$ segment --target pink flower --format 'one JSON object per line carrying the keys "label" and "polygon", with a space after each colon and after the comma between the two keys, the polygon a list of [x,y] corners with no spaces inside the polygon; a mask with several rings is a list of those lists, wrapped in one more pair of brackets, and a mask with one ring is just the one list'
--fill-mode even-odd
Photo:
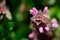
{"label": "pink flower", "polygon": [[8,19],[11,20],[12,20],[12,17],[9,10],[8,9],[5,4],[6,4],[6,0],[2,0],[2,3],[0,5],[0,20],[2,20],[4,16],[4,13]]}
{"label": "pink flower", "polygon": [[51,20],[52,25],[53,24],[56,24],[57,22],[57,20],[55,18]]}
{"label": "pink flower", "polygon": [[34,38],[35,34],[33,31],[31,34],[30,33],[28,37],[31,39]]}
{"label": "pink flower", "polygon": [[0,5],[0,20],[3,19],[3,16],[6,12],[5,2],[7,1],[3,0],[2,1],[2,3]]}
{"label": "pink flower", "polygon": [[2,4],[5,5],[6,1],[7,0],[2,0]]}
{"label": "pink flower", "polygon": [[45,27],[45,30],[48,31],[49,31],[49,27]]}
{"label": "pink flower", "polygon": [[51,20],[52,26],[52,27],[57,28],[58,26],[57,20],[55,18]]}
{"label": "pink flower", "polygon": [[5,14],[6,12],[6,8],[2,6],[0,6],[0,14]]}
{"label": "pink flower", "polygon": [[44,33],[43,28],[44,27],[40,27],[39,30],[40,33]]}
{"label": "pink flower", "polygon": [[52,24],[53,29],[54,28],[57,28],[58,26],[58,24]]}
{"label": "pink flower", "polygon": [[2,0],[2,3],[0,5],[0,14],[5,14],[6,12],[6,8],[5,4],[6,0]]}
{"label": "pink flower", "polygon": [[30,8],[30,14],[34,15],[38,13],[38,11],[34,6],[31,10]]}
{"label": "pink flower", "polygon": [[46,6],[43,11],[43,12],[45,15],[48,11],[48,7]]}

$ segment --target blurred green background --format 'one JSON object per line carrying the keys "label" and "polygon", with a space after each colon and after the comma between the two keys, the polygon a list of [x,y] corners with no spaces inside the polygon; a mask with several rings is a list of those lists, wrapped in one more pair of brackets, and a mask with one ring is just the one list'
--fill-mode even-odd
{"label": "blurred green background", "polygon": [[[36,7],[38,10],[42,10],[43,12],[43,8],[46,6],[48,6],[49,10],[48,16],[49,15],[51,19],[54,18],[56,18],[58,22],[59,25],[60,23],[60,0],[6,0],[6,5],[8,9],[9,7],[9,10],[11,13],[13,20],[8,20],[5,16],[3,20],[0,20],[0,40],[29,40],[28,35],[28,34],[32,32],[32,31],[29,26],[30,26],[30,19],[32,16],[29,12],[29,11],[32,7]],[[55,29],[55,36],[54,40],[60,40],[60,27],[58,27],[56,31]],[[2,0],[0,0],[1,3]]]}

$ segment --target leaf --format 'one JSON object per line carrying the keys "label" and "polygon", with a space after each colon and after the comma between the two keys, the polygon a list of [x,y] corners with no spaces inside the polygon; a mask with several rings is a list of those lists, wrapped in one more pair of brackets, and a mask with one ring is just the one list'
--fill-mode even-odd
{"label": "leaf", "polygon": [[8,22],[9,31],[10,30],[12,30],[14,26],[14,22]]}

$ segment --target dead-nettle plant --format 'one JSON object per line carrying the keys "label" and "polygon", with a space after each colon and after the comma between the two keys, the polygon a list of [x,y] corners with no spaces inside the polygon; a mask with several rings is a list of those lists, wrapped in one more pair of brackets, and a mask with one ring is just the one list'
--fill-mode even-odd
{"label": "dead-nettle plant", "polygon": [[32,40],[52,40],[52,35],[53,37],[52,33],[52,29],[55,28],[55,30],[58,26],[57,21],[54,17],[51,21],[48,15],[47,14],[49,11],[47,6],[46,6],[43,11],[44,12],[40,11],[42,10],[38,11],[39,10],[34,7],[31,9],[30,10],[30,14],[34,15],[31,17],[31,22],[32,32],[31,35],[30,33],[28,37]]}
{"label": "dead-nettle plant", "polygon": [[6,5],[6,0],[2,0],[2,2],[0,4],[0,20],[2,20],[5,14],[6,16],[9,20],[12,20],[12,17],[10,12],[6,6],[5,3]]}

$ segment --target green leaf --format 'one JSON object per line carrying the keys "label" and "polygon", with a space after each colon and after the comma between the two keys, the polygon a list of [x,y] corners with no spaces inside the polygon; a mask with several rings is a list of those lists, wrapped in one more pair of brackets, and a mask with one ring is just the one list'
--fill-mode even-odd
{"label": "green leaf", "polygon": [[10,30],[12,30],[14,26],[14,22],[8,22],[9,31]]}

